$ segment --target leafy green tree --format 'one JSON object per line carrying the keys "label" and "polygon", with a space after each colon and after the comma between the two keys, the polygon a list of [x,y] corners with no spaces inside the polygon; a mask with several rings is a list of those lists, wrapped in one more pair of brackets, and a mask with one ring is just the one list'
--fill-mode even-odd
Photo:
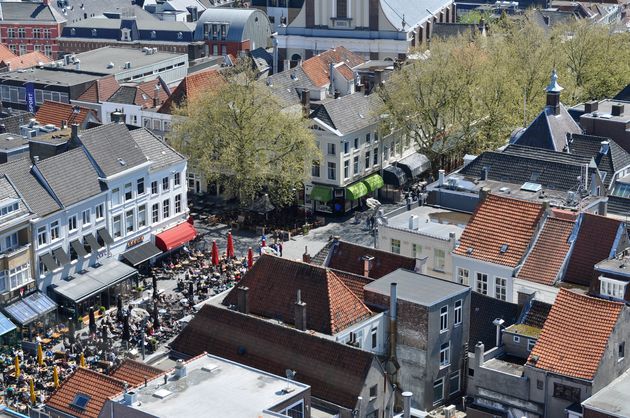
{"label": "leafy green tree", "polygon": [[266,87],[257,81],[246,63],[240,70],[231,74],[227,83],[215,90],[210,90],[198,95],[179,110],[178,122],[174,125],[172,143],[181,152],[189,158],[190,165],[200,172],[211,182],[222,184],[245,204],[253,200],[265,190],[276,205],[289,205],[295,198],[295,190],[305,180],[312,161],[318,159],[314,136],[300,113],[284,113],[277,101]]}

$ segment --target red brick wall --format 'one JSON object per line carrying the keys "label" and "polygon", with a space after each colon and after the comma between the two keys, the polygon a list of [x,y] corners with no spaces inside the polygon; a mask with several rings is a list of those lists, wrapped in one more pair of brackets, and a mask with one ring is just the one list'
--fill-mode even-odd
{"label": "red brick wall", "polygon": [[[26,45],[26,52],[30,52],[34,51],[34,46],[39,44],[42,54],[45,50],[45,45],[50,45],[52,51],[51,58],[56,59],[59,51],[59,48],[57,39],[61,32],[61,25],[57,24],[48,24],[44,23],[38,24],[17,24],[4,22],[0,22],[0,40],[9,47],[14,46],[16,54],[19,54],[19,45]],[[23,38],[18,38],[18,28],[25,28],[25,33]],[[35,38],[33,32],[33,28],[40,28],[40,33],[39,37]],[[9,38],[9,28],[13,28],[14,32],[14,37]],[[45,39],[44,35],[46,29],[50,30],[50,37]]]}
{"label": "red brick wall", "polygon": [[587,408],[584,408],[583,414],[583,418],[615,418],[616,416],[603,413],[591,410]]}

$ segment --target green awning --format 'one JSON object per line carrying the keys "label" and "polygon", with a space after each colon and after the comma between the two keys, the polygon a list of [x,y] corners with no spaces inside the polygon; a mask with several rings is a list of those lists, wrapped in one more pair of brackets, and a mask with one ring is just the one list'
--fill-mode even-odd
{"label": "green awning", "polygon": [[333,199],[333,189],[330,187],[316,185],[312,188],[310,196],[311,200],[314,200],[326,203]]}
{"label": "green awning", "polygon": [[372,192],[384,186],[384,182],[382,177],[378,174],[377,175],[376,173],[369,176],[363,180],[363,182],[366,186],[368,190],[368,192]]}
{"label": "green awning", "polygon": [[368,189],[364,182],[360,181],[351,185],[346,188],[346,200],[356,200],[364,196],[368,193]]}

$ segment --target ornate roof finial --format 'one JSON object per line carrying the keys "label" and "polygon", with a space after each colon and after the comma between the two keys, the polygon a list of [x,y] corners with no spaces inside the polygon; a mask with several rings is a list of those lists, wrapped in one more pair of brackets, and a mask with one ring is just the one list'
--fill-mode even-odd
{"label": "ornate roof finial", "polygon": [[548,86],[546,88],[546,92],[551,93],[560,93],[564,88],[559,85],[557,81],[558,78],[557,73],[555,67],[552,71],[550,82]]}
{"label": "ornate roof finial", "polygon": [[406,24],[407,26],[407,22],[405,20],[405,16],[403,13],[402,18],[401,26],[404,31]]}

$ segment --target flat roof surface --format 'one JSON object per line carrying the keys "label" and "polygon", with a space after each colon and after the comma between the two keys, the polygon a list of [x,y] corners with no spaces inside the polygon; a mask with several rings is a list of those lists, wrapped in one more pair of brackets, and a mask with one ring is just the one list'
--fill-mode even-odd
{"label": "flat roof surface", "polygon": [[[80,60],[80,71],[93,72],[105,74],[116,74],[122,71],[127,71],[122,68],[126,62],[131,62],[131,70],[146,66],[155,64],[178,57],[182,57],[187,62],[188,58],[186,54],[166,52],[158,51],[152,54],[147,54],[140,48],[121,48],[108,46],[76,54],[75,57]],[[77,66],[72,62],[68,66],[61,67],[64,68],[74,70]],[[114,64],[111,68],[108,68],[110,62]]]}
{"label": "flat roof surface", "polygon": [[0,75],[0,80],[16,80],[22,82],[30,82],[42,84],[49,84],[53,86],[57,85],[62,86],[67,86],[76,85],[89,82],[101,78],[101,76],[91,74],[79,73],[71,71],[45,68],[33,68],[22,72],[14,71],[16,72],[5,73]]}
{"label": "flat roof surface", "polygon": [[621,417],[624,416],[630,416],[630,402],[628,402],[628,397],[630,393],[630,371],[627,371],[607,386],[583,402],[582,405],[596,410],[602,412]]}
{"label": "flat roof surface", "polygon": [[[186,363],[187,376],[180,379],[170,377],[168,383],[164,385],[164,378],[160,377],[150,382],[147,386],[136,390],[138,403],[132,406],[133,408],[158,417],[174,417],[179,416],[193,405],[196,417],[213,417],[220,411],[229,411],[229,416],[240,417],[251,417],[266,416],[261,412],[297,396],[309,389],[308,385],[293,381],[288,385],[294,390],[286,393],[287,380],[283,378],[212,355],[203,355]],[[155,393],[167,395],[161,399]]]}
{"label": "flat roof surface", "polygon": [[389,295],[391,283],[397,283],[397,298],[403,300],[425,306],[432,306],[451,297],[468,292],[471,288],[452,282],[435,278],[403,269],[399,269],[381,278],[374,281],[364,287],[365,290],[380,294]]}
{"label": "flat roof surface", "polygon": [[[441,239],[448,240],[451,232],[456,234],[456,238],[460,237],[471,216],[471,215],[428,206],[420,206],[388,219],[387,225],[384,227],[389,227]],[[418,229],[409,229],[409,218],[414,215],[418,217]]]}

